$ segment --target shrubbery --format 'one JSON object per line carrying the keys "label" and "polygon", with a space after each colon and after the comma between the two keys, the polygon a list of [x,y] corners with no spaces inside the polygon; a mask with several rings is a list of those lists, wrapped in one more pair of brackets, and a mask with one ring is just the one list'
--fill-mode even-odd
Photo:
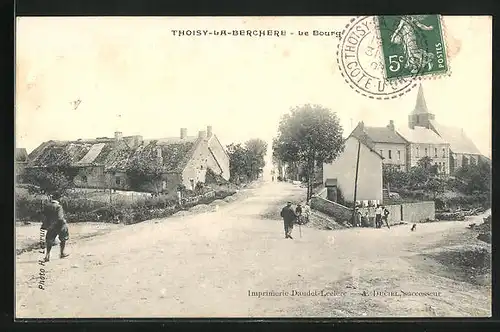
{"label": "shrubbery", "polygon": [[[152,219],[168,217],[178,211],[188,209],[199,204],[208,204],[217,199],[222,199],[235,193],[235,190],[226,190],[221,188],[215,191],[215,196],[209,197],[203,197],[198,201],[178,206],[177,197],[171,196],[162,196],[138,198],[135,201],[115,199],[111,205],[107,202],[91,200],[83,198],[70,198],[64,197],[60,200],[65,212],[65,215],[68,222],[88,222],[92,221],[107,222],[114,222],[118,220],[123,223],[130,224]],[[43,208],[48,201],[46,197],[41,196],[23,195],[16,194],[15,209],[16,207],[16,220],[23,220],[41,221]]]}

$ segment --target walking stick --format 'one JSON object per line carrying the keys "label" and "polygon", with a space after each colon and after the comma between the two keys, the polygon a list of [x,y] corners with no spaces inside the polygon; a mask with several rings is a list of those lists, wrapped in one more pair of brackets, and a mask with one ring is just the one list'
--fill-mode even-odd
{"label": "walking stick", "polygon": [[299,230],[300,238],[302,238],[301,225],[302,224],[301,219],[303,217],[299,217]]}

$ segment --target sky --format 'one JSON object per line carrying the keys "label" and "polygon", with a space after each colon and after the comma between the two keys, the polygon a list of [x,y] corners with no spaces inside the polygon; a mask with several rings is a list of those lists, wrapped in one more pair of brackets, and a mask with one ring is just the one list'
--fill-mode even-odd
{"label": "sky", "polygon": [[[177,136],[182,126],[188,129],[188,135],[195,135],[209,124],[223,145],[245,141],[252,138],[261,138],[269,142],[276,136],[280,117],[295,106],[310,103],[328,107],[339,116],[346,137],[359,120],[370,126],[386,126],[391,119],[398,126],[406,126],[409,114],[414,107],[418,88],[394,100],[372,100],[358,94],[345,83],[337,67],[336,52],[339,41],[336,37],[304,36],[269,37],[173,36],[172,30],[191,29],[260,29],[341,31],[351,17],[238,17],[215,18],[147,17],[20,17],[16,26],[16,147],[25,147],[30,152],[46,140],[71,140],[81,138],[112,137],[115,131],[122,131],[124,136],[139,135],[149,138]],[[454,51],[449,60],[452,74],[448,77],[422,81],[427,106],[439,122],[464,129],[485,156],[491,155],[492,17],[445,16],[443,20],[447,42]],[[75,101],[81,101],[75,110]]]}

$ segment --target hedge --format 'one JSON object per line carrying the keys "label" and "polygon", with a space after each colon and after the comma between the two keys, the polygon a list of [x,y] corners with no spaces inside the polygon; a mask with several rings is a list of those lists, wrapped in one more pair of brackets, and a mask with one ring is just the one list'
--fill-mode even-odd
{"label": "hedge", "polygon": [[[160,196],[156,197],[140,198],[133,202],[126,200],[115,200],[111,206],[106,202],[90,200],[83,198],[61,198],[61,204],[64,208],[66,219],[70,222],[87,222],[91,221],[108,222],[113,222],[117,219],[127,224],[131,224],[151,219],[168,217],[181,210],[186,210],[198,204],[208,204],[217,199],[222,199],[237,192],[233,190],[217,190],[214,197],[203,197],[197,202],[182,205],[182,206],[177,205],[177,199],[171,196]],[[42,208],[49,201],[46,199],[32,196],[16,195],[16,220],[23,220],[42,221]]]}

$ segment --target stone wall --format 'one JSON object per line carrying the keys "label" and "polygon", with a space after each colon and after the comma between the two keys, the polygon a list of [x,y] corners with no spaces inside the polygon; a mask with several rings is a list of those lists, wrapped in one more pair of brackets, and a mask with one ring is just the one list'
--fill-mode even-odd
{"label": "stone wall", "polygon": [[[389,211],[388,221],[390,225],[398,224],[402,221],[410,223],[420,222],[426,220],[426,219],[433,220],[435,219],[435,205],[433,201],[424,201],[426,202],[408,203],[389,205],[384,205]],[[364,207],[359,209],[364,217],[366,215],[369,217],[375,218],[375,207]]]}
{"label": "stone wall", "polygon": [[344,206],[317,196],[311,197],[311,208],[317,210],[326,214],[333,217],[337,222],[350,221],[352,218],[352,210]]}
{"label": "stone wall", "polygon": [[435,220],[435,205],[434,201],[423,201],[425,202],[409,203],[401,204],[402,206],[403,220],[407,222],[419,222],[423,221],[427,219],[431,220]]}

